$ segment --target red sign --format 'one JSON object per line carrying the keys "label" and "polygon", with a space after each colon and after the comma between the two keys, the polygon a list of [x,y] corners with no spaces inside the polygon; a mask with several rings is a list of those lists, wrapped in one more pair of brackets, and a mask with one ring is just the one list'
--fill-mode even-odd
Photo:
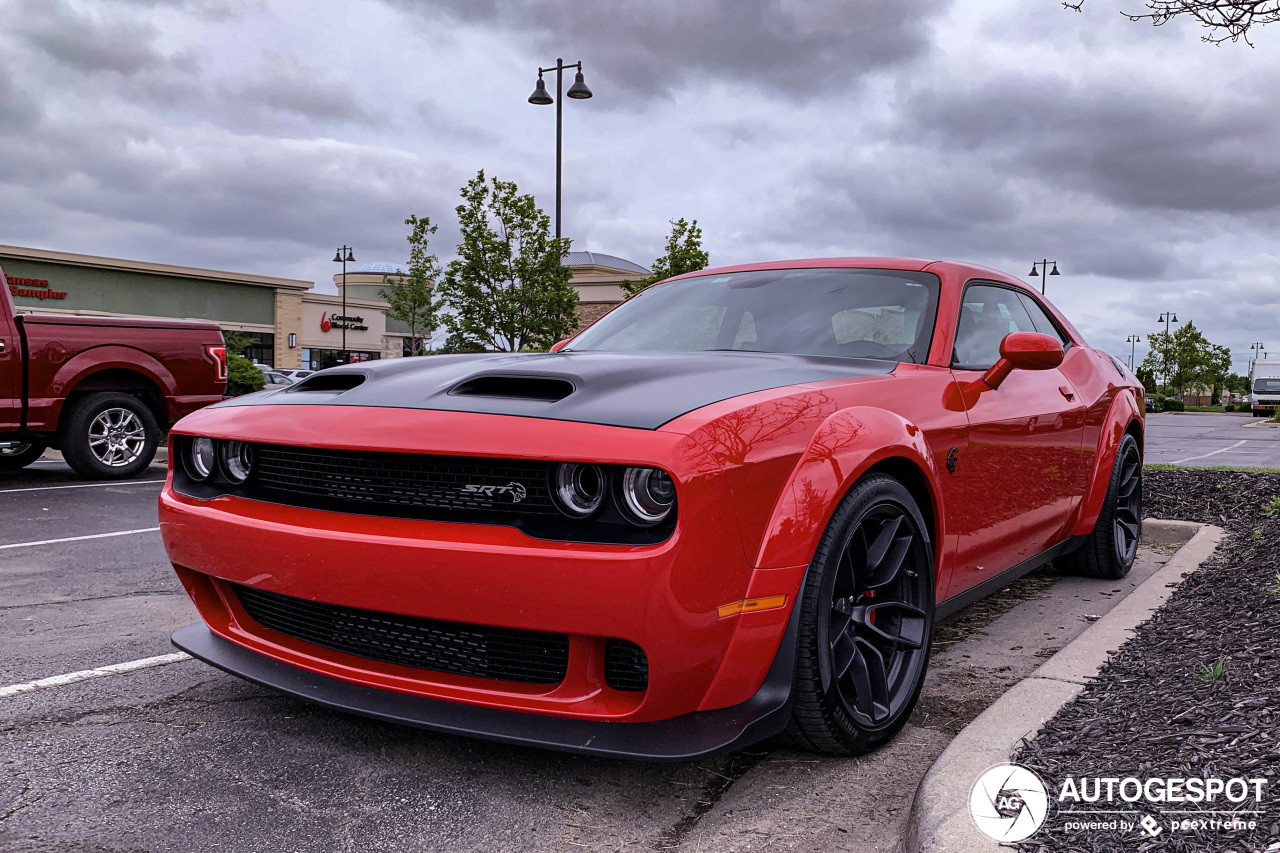
{"label": "red sign", "polygon": [[21,277],[6,277],[11,294],[16,297],[20,296],[41,299],[64,299],[68,294],[64,291],[54,291],[47,280]]}
{"label": "red sign", "polygon": [[327,314],[322,314],[320,326],[322,332],[328,333],[332,328],[332,324]]}

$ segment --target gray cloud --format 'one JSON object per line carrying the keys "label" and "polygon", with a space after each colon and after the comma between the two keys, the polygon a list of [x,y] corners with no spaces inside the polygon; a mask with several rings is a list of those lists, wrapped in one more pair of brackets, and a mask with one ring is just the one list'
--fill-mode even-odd
{"label": "gray cloud", "polygon": [[1268,94],[1247,88],[1205,102],[1199,93],[1148,87],[1130,80],[1093,81],[1086,87],[1061,77],[1008,75],[984,81],[980,89],[923,90],[906,103],[903,136],[932,138],[938,144],[972,152],[1001,153],[1011,161],[1061,185],[1088,191],[1125,207],[1239,213],[1280,208],[1280,160],[1272,155],[1280,146],[1280,119]]}
{"label": "gray cloud", "polygon": [[532,40],[541,64],[552,62],[558,53],[572,48],[583,55],[565,56],[566,61],[584,60],[589,81],[600,78],[616,94],[603,108],[617,107],[622,100],[668,98],[681,88],[697,89],[719,81],[777,91],[798,102],[857,84],[865,74],[903,66],[926,52],[931,47],[926,22],[949,5],[951,0],[839,0],[830,3],[805,0],[657,0],[641,3],[619,1],[582,3],[571,0],[446,0],[424,4],[408,0],[391,1],[437,21],[450,19],[517,33]]}
{"label": "gray cloud", "polygon": [[660,253],[670,218],[698,218],[714,263],[847,254],[899,254],[972,260],[1024,275],[1032,258],[1056,258],[1064,271],[1049,292],[1094,342],[1118,352],[1127,333],[1148,331],[1160,309],[1184,311],[1216,341],[1238,347],[1266,337],[1280,291],[1274,234],[1280,229],[1280,96],[1269,83],[1280,71],[1276,50],[1201,46],[1195,27],[1151,29],[1110,14],[1063,15],[1056,3],[845,0],[660,0],[647,4],[474,0],[316,0],[301,20],[296,6],[277,0],[12,0],[0,7],[0,208],[23,211],[0,228],[2,242],[308,278],[328,286],[333,245],[350,242],[361,260],[403,260],[406,215],[429,215],[441,225],[433,247],[447,259],[455,245],[457,190],[478,168],[518,183],[551,211],[554,129],[552,113],[525,105],[533,67],[558,55],[583,60],[597,99],[565,112],[565,224],[574,245],[648,262]]}
{"label": "gray cloud", "polygon": [[156,47],[157,29],[147,22],[114,14],[116,10],[108,8],[97,14],[82,12],[64,3],[50,3],[28,0],[14,4],[7,20],[14,32],[56,62],[82,73],[112,72],[124,75],[132,75],[164,64],[167,60]]}
{"label": "gray cloud", "polygon": [[253,76],[225,82],[218,87],[221,111],[232,114],[243,122],[247,108],[260,108],[267,113],[283,113],[320,121],[329,120],[356,121],[376,124],[384,121],[384,116],[367,105],[356,90],[344,81],[338,80],[324,70],[306,65],[293,56],[272,51],[266,56],[262,66]]}

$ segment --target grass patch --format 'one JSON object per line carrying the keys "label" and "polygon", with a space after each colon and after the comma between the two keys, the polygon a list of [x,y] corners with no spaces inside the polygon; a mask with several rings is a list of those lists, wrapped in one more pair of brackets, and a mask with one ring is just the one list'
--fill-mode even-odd
{"label": "grass patch", "polygon": [[1199,466],[1175,465],[1164,463],[1148,463],[1143,466],[1146,471],[1178,471],[1189,470],[1255,473],[1280,473],[1280,468],[1236,466]]}
{"label": "grass patch", "polygon": [[1222,655],[1212,664],[1205,664],[1194,675],[1195,679],[1206,682],[1216,681],[1222,678],[1225,673],[1227,660],[1226,656]]}

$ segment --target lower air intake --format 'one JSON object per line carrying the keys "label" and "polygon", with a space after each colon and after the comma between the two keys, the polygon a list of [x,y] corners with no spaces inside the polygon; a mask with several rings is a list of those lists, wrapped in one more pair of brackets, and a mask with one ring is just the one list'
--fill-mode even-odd
{"label": "lower air intake", "polygon": [[648,666],[646,653],[637,645],[626,640],[610,639],[606,641],[605,668],[605,679],[607,684],[614,689],[624,691],[645,691],[648,686]]}
{"label": "lower air intake", "polygon": [[567,635],[470,625],[382,613],[314,602],[238,585],[234,591],[245,610],[259,625],[303,641],[371,660],[453,674],[525,683],[555,685],[564,680],[567,669],[569,641]]}

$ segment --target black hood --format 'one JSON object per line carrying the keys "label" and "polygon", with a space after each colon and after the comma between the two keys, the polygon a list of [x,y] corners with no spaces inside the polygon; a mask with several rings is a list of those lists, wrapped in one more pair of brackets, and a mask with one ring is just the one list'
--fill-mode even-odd
{"label": "black hood", "polygon": [[599,352],[586,351],[548,354],[489,354],[415,357],[341,366],[318,373],[285,390],[226,401],[222,406],[312,404],[408,408],[524,416],[653,430],[682,415],[715,402],[758,391],[803,383],[892,373],[897,363],[879,360],[746,352],[667,353]]}

